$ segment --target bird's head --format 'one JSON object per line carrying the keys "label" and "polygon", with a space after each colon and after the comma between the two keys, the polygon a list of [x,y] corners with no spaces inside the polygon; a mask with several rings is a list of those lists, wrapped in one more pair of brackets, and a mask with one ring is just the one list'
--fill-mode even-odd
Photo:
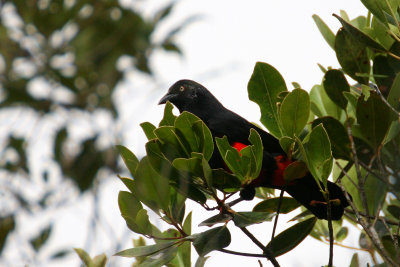
{"label": "bird's head", "polygon": [[190,80],[179,80],[170,87],[166,95],[163,96],[159,102],[159,104],[164,104],[169,101],[176,106],[179,110],[181,112],[190,110],[190,107],[194,105],[199,102],[199,97],[209,91],[200,84],[194,81]]}

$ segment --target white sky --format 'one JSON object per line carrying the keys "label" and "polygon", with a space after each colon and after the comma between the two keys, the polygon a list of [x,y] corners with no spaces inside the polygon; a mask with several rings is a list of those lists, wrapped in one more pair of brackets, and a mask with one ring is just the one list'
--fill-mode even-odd
{"label": "white sky", "polygon": [[[247,84],[256,62],[263,61],[273,65],[283,76],[289,89],[292,89],[291,82],[296,81],[306,90],[310,90],[313,85],[321,82],[323,75],[317,65],[338,67],[335,54],[322,37],[312,19],[312,14],[317,14],[336,32],[341,24],[331,15],[343,9],[353,18],[360,15],[366,15],[366,10],[358,0],[263,1],[205,0],[180,0],[170,17],[161,27],[155,36],[155,40],[161,38],[166,31],[184,19],[192,15],[202,15],[202,20],[194,23],[179,34],[178,42],[184,53],[184,58],[159,51],[154,54],[151,64],[155,72],[155,79],[136,72],[128,74],[115,96],[122,114],[119,126],[124,132],[127,142],[127,146],[139,156],[143,155],[146,140],[138,124],[147,120],[157,125],[162,115],[163,106],[158,106],[157,102],[172,83],[183,78],[193,79],[203,84],[227,107],[251,121],[258,122],[260,117],[259,107],[247,98]],[[55,229],[50,241],[50,245],[46,245],[44,255],[53,253],[60,248],[85,247],[88,211],[92,209],[90,200],[86,198],[73,206],[57,211],[60,223]],[[277,259],[282,266],[322,266],[328,263],[328,246],[309,237],[292,251]],[[126,226],[118,211],[117,198],[119,190],[126,190],[118,179],[111,179],[102,186],[101,208],[105,219],[119,230],[115,238],[121,240],[126,237]],[[259,266],[257,259],[224,254],[219,252],[212,252],[206,266]],[[230,223],[232,243],[229,249],[246,252],[260,253],[259,249]],[[208,214],[196,205],[190,204],[186,210],[193,210],[193,232],[206,231],[206,227],[198,228],[198,223],[215,214]],[[169,1],[161,0],[136,1],[135,5],[149,16]],[[335,246],[334,266],[348,266],[354,251]],[[92,256],[102,253],[107,249],[107,229],[102,229],[89,251]],[[264,243],[269,241],[273,223],[265,223],[248,228]],[[66,260],[56,262],[50,266],[78,266],[77,255],[70,255]],[[358,247],[358,235],[351,235],[343,244]],[[278,229],[278,233],[288,226],[287,221],[292,216],[281,216]],[[255,202],[237,205],[239,210],[250,210],[256,203]],[[131,260],[125,259],[119,262],[123,266],[130,266]],[[366,253],[359,252],[360,258],[370,260]],[[129,235],[128,242],[123,248],[130,248]],[[263,260],[263,266],[273,266]],[[107,251],[109,257],[116,251]],[[34,223],[48,219],[44,217]],[[193,258],[198,256],[193,252]],[[33,263],[29,266],[37,266]]]}

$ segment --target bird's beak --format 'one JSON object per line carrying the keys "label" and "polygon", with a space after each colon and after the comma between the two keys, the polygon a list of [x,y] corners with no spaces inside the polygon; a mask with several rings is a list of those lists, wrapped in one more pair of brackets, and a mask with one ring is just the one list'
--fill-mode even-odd
{"label": "bird's beak", "polygon": [[177,94],[173,94],[167,93],[167,94],[163,96],[160,100],[158,104],[161,105],[159,104],[164,104],[168,101],[172,99],[177,96]]}

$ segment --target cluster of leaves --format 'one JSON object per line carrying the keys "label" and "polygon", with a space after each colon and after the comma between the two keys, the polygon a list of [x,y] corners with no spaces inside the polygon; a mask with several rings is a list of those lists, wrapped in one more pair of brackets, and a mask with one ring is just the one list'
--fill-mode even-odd
{"label": "cluster of leaves", "polygon": [[[224,201],[240,189],[242,185],[258,177],[261,167],[263,146],[259,135],[254,129],[250,133],[249,140],[252,145],[245,148],[239,153],[236,149],[230,146],[226,138],[215,138],[216,146],[232,173],[227,172],[222,169],[211,169],[208,162],[213,153],[214,147],[213,137],[204,122],[191,113],[184,112],[177,117],[172,113],[173,106],[168,102],[165,107],[164,116],[158,127],[146,122],[141,125],[149,140],[146,145],[147,155],[139,161],[133,153],[123,146],[118,148],[133,178],[119,177],[130,191],[121,191],[119,195],[119,205],[122,216],[131,230],[154,240],[156,244],[148,246],[141,246],[122,251],[115,255],[127,257],[147,257],[139,266],[147,266],[154,263],[161,264],[171,263],[177,266],[190,266],[190,241],[199,255],[198,264],[206,262],[204,256],[214,250],[222,250],[230,244],[231,237],[227,224],[231,220],[238,228],[244,228],[250,225],[272,220],[276,214],[278,198],[270,198],[262,202],[249,212],[235,212]],[[312,217],[297,224],[278,235],[265,247],[276,257],[288,252],[303,240],[311,231],[317,219]],[[185,217],[185,199],[191,199],[207,210],[220,210],[219,214],[205,220],[199,225],[211,227],[222,222],[224,226],[217,226],[204,232],[191,234],[191,212]],[[172,228],[162,231],[153,225],[144,206],[148,207]],[[287,213],[297,208],[299,204],[291,198],[284,198],[282,202],[282,212]],[[209,208],[207,200],[214,200],[217,206],[213,208]]]}
{"label": "cluster of leaves", "polygon": [[[170,16],[174,4],[166,5],[150,18],[146,18],[131,7],[122,6],[117,0],[92,2],[86,0],[72,1],[54,0],[50,1],[6,0],[0,6],[2,17],[0,25],[0,86],[1,90],[0,111],[20,110],[21,114],[17,119],[38,120],[33,124],[39,126],[44,121],[57,114],[62,118],[71,118],[78,113],[83,117],[89,117],[100,112],[107,113],[113,121],[118,120],[118,111],[112,97],[116,87],[123,77],[123,71],[136,69],[151,75],[149,61],[153,51],[159,49],[181,53],[174,41],[175,35],[191,21],[192,17],[172,29],[156,42],[151,37],[162,22]],[[88,130],[92,135],[83,140],[72,140],[70,132],[71,121],[67,120],[59,124],[46,145],[53,148],[52,162],[56,163],[62,173],[63,178],[70,180],[78,188],[80,193],[93,189],[99,169],[106,167],[114,173],[117,169],[117,154],[112,146],[100,148],[98,144],[100,131],[93,123]],[[32,165],[28,156],[37,157],[35,153],[29,155],[25,152],[35,141],[30,133],[17,137],[10,131],[1,155],[16,155],[10,159],[1,157],[0,164],[4,176],[30,178]],[[0,214],[0,253],[5,244],[7,236],[14,228],[16,214],[23,208],[29,211],[37,210],[37,206],[46,209],[49,198],[57,194],[57,189],[48,187],[42,198],[34,201],[26,199],[22,191],[7,188],[6,201],[20,203],[13,210],[6,210],[7,214]],[[43,179],[38,187],[48,182],[49,175],[52,171],[49,166],[40,166],[43,171]],[[39,249],[48,238],[40,238],[50,227],[45,227],[44,231],[38,234],[35,250]],[[123,57],[128,58],[131,64],[124,69],[117,69],[117,62]],[[67,152],[66,147],[73,144],[81,149],[75,153]],[[117,138],[119,133],[113,132],[113,138]],[[37,87],[49,89],[36,91]],[[40,132],[37,127],[31,131]],[[60,205],[66,199],[61,197]]]}
{"label": "cluster of leaves", "polygon": [[[349,193],[347,197],[352,207],[346,210],[346,219],[353,224],[360,224],[363,229],[360,235],[360,246],[371,254],[372,260],[376,263],[375,253],[379,254],[388,266],[398,265],[399,241],[398,228],[400,217],[399,163],[397,155],[400,149],[399,107],[400,87],[399,63],[400,55],[399,1],[364,1],[364,5],[371,11],[368,17],[360,17],[350,20],[344,11],[337,17],[343,27],[334,35],[322,20],[315,14],[314,19],[321,32],[336,53],[341,69],[322,68],[324,75],[322,83],[314,86],[309,93],[301,89],[299,84],[293,83],[295,89],[289,92],[284,80],[277,70],[265,63],[257,63],[248,85],[249,98],[260,106],[262,124],[277,138],[288,155],[293,155],[301,162],[288,167],[285,173],[285,179],[296,179],[295,174],[307,168],[318,182],[325,184],[332,171],[335,181]],[[119,204],[122,215],[132,231],[154,239],[157,244],[148,246],[142,245],[117,253],[121,256],[138,257],[144,266],[172,262],[178,266],[189,266],[178,260],[191,252],[187,242],[192,242],[199,255],[199,262],[204,263],[204,255],[213,250],[229,253],[226,249],[231,240],[227,224],[230,220],[242,230],[249,225],[271,220],[276,214],[277,198],[268,198],[257,204],[251,212],[235,212],[224,201],[239,189],[242,185],[258,176],[262,154],[262,144],[255,130],[250,133],[249,140],[253,144],[239,153],[223,138],[215,138],[216,147],[232,173],[219,169],[210,169],[208,162],[214,147],[210,132],[200,119],[184,111],[178,118],[171,113],[172,106],[167,104],[163,118],[158,128],[147,122],[141,125],[149,140],[146,146],[147,155],[139,161],[127,148],[119,147],[122,156],[133,178],[120,178],[130,191],[119,193]],[[347,228],[341,226],[341,222],[335,222],[332,230],[329,222],[316,221],[314,217],[308,218],[307,212],[294,217],[300,222],[277,236],[266,246],[262,247],[264,257],[269,253],[276,257],[289,251],[303,240],[308,234],[321,241],[328,241],[333,234],[340,243],[347,235]],[[202,222],[201,225],[212,226],[218,223],[225,224],[201,233],[190,234],[190,212],[184,221],[184,201],[189,198],[209,210],[206,200],[214,200],[221,213]],[[163,232],[152,225],[143,204],[151,209],[173,228]],[[289,198],[282,198],[282,211],[289,212],[299,206]],[[355,253],[350,266],[358,266],[358,257]],[[354,86],[348,82],[349,77],[357,82]]]}

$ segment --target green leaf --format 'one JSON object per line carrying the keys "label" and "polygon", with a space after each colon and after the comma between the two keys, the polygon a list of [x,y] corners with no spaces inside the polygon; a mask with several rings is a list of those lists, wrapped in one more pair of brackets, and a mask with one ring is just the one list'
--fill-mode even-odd
{"label": "green leaf", "polygon": [[331,150],[331,146],[328,135],[322,124],[320,124],[313,128],[310,134],[308,142],[304,145],[305,147],[307,161],[306,162],[311,173],[315,179],[319,179],[326,187],[327,185],[327,180],[331,172],[333,164],[333,160]]}
{"label": "green leaf", "polygon": [[329,98],[324,89],[322,85],[316,85],[311,89],[310,93],[311,107],[312,112],[319,117],[326,116],[332,116],[337,119],[340,120],[345,117],[345,114],[343,110],[339,107]]}
{"label": "green leaf", "polygon": [[135,220],[138,226],[140,232],[139,233],[146,235],[152,235],[152,233],[153,225],[150,223],[148,213],[147,215],[147,210],[143,209],[142,209],[138,211],[136,216],[136,220]]}
{"label": "green leaf", "polygon": [[171,164],[163,155],[160,149],[162,145],[159,140],[150,140],[146,145],[146,151],[149,159],[154,170],[160,175],[171,182],[171,185],[183,196],[191,199],[197,202],[202,203],[206,203],[206,197],[197,187],[193,182],[193,178],[187,172],[183,172],[178,170],[174,167]]}
{"label": "green leaf", "polygon": [[335,45],[335,49],[337,58],[345,73],[355,80],[362,84],[368,84],[368,76],[357,76],[360,74],[369,75],[370,71],[370,67],[369,60],[365,46],[361,44],[356,40],[346,31],[342,27],[338,32],[336,36]]}
{"label": "green leaf", "polygon": [[312,230],[317,220],[315,216],[311,218],[296,224],[282,232],[272,240],[267,246],[272,252],[275,257],[282,255],[288,252],[294,248],[303,241]]}
{"label": "green leaf", "polygon": [[310,102],[309,97],[307,92],[301,89],[295,89],[285,97],[281,104],[280,111],[279,110],[281,124],[283,129],[287,136],[292,137],[295,135],[299,135],[304,128],[308,120],[310,112]]}
{"label": "green leaf", "polygon": [[198,257],[197,261],[196,259],[195,267],[202,267],[204,266],[206,262],[210,257]]}
{"label": "green leaf", "polygon": [[291,163],[285,168],[283,175],[284,173],[284,181],[288,183],[294,180],[302,178],[306,176],[309,171],[307,166],[305,162],[301,161],[295,161]]}
{"label": "green leaf", "polygon": [[118,197],[118,203],[121,214],[123,218],[124,218],[129,229],[137,233],[142,233],[136,221],[136,217],[139,211],[143,209],[143,207],[141,203],[137,200],[133,194],[125,191],[120,191]]}
{"label": "green leaf", "polygon": [[235,148],[231,147],[228,140],[226,136],[222,137],[224,138],[215,138],[215,141],[221,155],[229,169],[242,181],[245,179],[245,170],[243,170],[241,165],[240,163],[241,159],[239,153]]}
{"label": "green leaf", "polygon": [[139,161],[135,155],[127,148],[121,145],[118,145],[116,146],[120,154],[123,159],[125,164],[133,177],[135,176],[135,173],[139,163]]}
{"label": "green leaf", "polygon": [[314,14],[312,17],[318,28],[320,32],[325,40],[329,45],[332,49],[336,49],[334,48],[335,40],[335,36],[328,26],[325,23],[319,16]]}
{"label": "green leaf", "polygon": [[381,51],[385,51],[386,50],[380,43],[376,41],[366,34],[348,22],[337,15],[333,14],[340,22],[343,26],[346,31],[355,39],[359,42],[371,48],[376,49]]}
{"label": "green leaf", "polygon": [[118,176],[120,179],[131,192],[135,189],[133,189],[134,187],[134,182],[133,182],[134,180],[130,178],[124,177],[122,177],[118,175]]}
{"label": "green leaf", "polygon": [[256,167],[254,171],[249,175],[252,177],[258,177],[259,174],[261,170],[263,158],[263,150],[264,150],[261,138],[257,131],[251,127],[250,131],[249,140],[252,145],[250,146],[251,150],[255,163]]}
{"label": "green leaf", "polygon": [[168,241],[160,243],[159,243],[152,245],[146,246],[142,246],[128,249],[121,251],[115,254],[114,256],[129,257],[149,256],[153,254],[157,253],[174,245],[178,242],[176,241]]}
{"label": "green leaf", "polygon": [[315,119],[312,123],[313,128],[320,124],[325,128],[329,138],[331,145],[333,158],[337,158],[345,159],[350,160],[350,142],[345,127],[339,121],[332,117],[328,116],[326,117],[322,117]]}
{"label": "green leaf", "polygon": [[[263,201],[259,203],[253,208],[253,212],[268,212],[270,213],[277,212],[278,206],[280,199],[279,197],[275,198],[271,198]],[[295,199],[288,197],[283,197],[281,201],[280,213],[285,214],[286,214],[292,211],[300,206],[300,205]]]}
{"label": "green leaf", "polygon": [[234,214],[233,220],[236,226],[239,227],[246,227],[250,225],[261,223],[265,221],[271,221],[274,216],[276,215],[275,213],[263,212],[238,212]]}
{"label": "green leaf", "polygon": [[172,166],[179,170],[180,171],[184,171],[190,173],[190,174],[195,176],[202,177],[203,175],[202,164],[202,160],[198,158],[188,158],[190,159],[182,158],[177,158],[172,162]]}
{"label": "green leaf", "polygon": [[[176,265],[186,267],[186,266],[190,267],[191,265],[191,243],[189,242],[184,242],[178,247],[178,251],[176,256],[174,260],[176,263]],[[183,229],[186,234],[190,236],[191,235],[192,213],[191,211],[187,216],[183,224]]]}
{"label": "green leaf", "polygon": [[383,141],[388,131],[392,121],[394,117],[393,116],[392,112],[386,104],[382,100],[378,94],[372,91],[367,101],[364,101],[364,97],[360,96],[357,103],[357,111],[356,109],[357,120],[362,134],[370,145],[375,149],[379,147]]}
{"label": "green leaf", "polygon": [[347,104],[347,100],[343,94],[343,92],[350,92],[350,87],[344,75],[341,71],[332,69],[325,73],[323,83],[324,88],[327,94],[332,101],[336,104],[343,109],[346,109]]}
{"label": "green leaf", "polygon": [[280,138],[279,141],[282,148],[285,152],[286,154],[290,155],[293,149],[295,141],[294,139],[287,136],[284,136]]}
{"label": "green leaf", "polygon": [[225,223],[232,219],[232,216],[228,214],[220,213],[207,219],[200,223],[199,226],[212,226],[219,223]]}
{"label": "green leaf", "polygon": [[164,115],[163,119],[160,121],[159,126],[159,127],[164,126],[174,126],[176,117],[172,112],[173,108],[173,106],[168,100],[166,104],[165,103]]}
{"label": "green leaf", "polygon": [[232,174],[227,172],[223,169],[212,169],[212,186],[222,191],[230,192],[234,192],[238,191],[241,187],[241,182],[238,178],[238,177]]}
{"label": "green leaf", "polygon": [[87,266],[91,266],[93,262],[92,261],[92,260],[89,255],[86,251],[80,248],[74,248],[75,251],[78,255],[83,263]]}
{"label": "green leaf", "polygon": [[168,179],[158,173],[154,170],[150,164],[148,157],[144,157],[139,163],[136,172],[133,191],[134,196],[142,202],[147,206],[157,213],[159,212],[159,209],[167,210],[170,202],[170,190],[169,183]]}
{"label": "green leaf", "polygon": [[[170,145],[170,148],[174,149],[174,152],[171,154],[177,157],[186,157],[190,156],[190,150],[187,149],[184,144],[182,140],[177,134],[175,130],[175,127],[171,126],[162,126],[154,130],[154,132],[158,139],[164,144]],[[171,155],[168,155],[171,149],[166,149],[164,150],[167,154],[166,157],[168,158],[172,158]]]}
{"label": "green leaf", "polygon": [[204,122],[200,120],[200,121],[195,122],[192,127],[193,131],[197,134],[196,135],[200,137],[200,151],[203,155],[206,160],[210,160],[211,157],[214,151],[214,147],[213,138],[211,132]]}
{"label": "green leaf", "polygon": [[50,224],[49,226],[43,229],[39,234],[39,235],[31,239],[30,242],[35,251],[38,252],[43,245],[45,244],[49,237],[51,233],[52,227]]}
{"label": "green leaf", "polygon": [[400,73],[398,73],[395,78],[391,87],[388,95],[387,100],[391,106],[397,110],[400,110]]}
{"label": "green leaf", "polygon": [[249,99],[259,105],[261,112],[261,118],[260,120],[269,131],[273,135],[278,138],[283,135],[279,122],[279,116],[277,106],[279,92],[288,91],[284,80],[278,71],[270,65],[262,62],[257,62],[252,75],[248,84],[248,89]]}
{"label": "green leaf", "polygon": [[163,266],[171,262],[175,257],[177,253],[178,248],[174,246],[165,249],[156,254],[150,256],[140,264],[140,267],[156,267]]}
{"label": "green leaf", "polygon": [[222,227],[217,227],[201,233],[197,235],[194,241],[193,240],[193,245],[200,257],[202,257],[209,253],[209,252],[227,247],[231,241],[231,236],[229,231],[226,226],[220,226]]}
{"label": "green leaf", "polygon": [[154,125],[149,122],[144,122],[140,124],[140,125],[148,140],[155,139],[156,137],[155,133],[154,135],[154,130],[157,128]]}

